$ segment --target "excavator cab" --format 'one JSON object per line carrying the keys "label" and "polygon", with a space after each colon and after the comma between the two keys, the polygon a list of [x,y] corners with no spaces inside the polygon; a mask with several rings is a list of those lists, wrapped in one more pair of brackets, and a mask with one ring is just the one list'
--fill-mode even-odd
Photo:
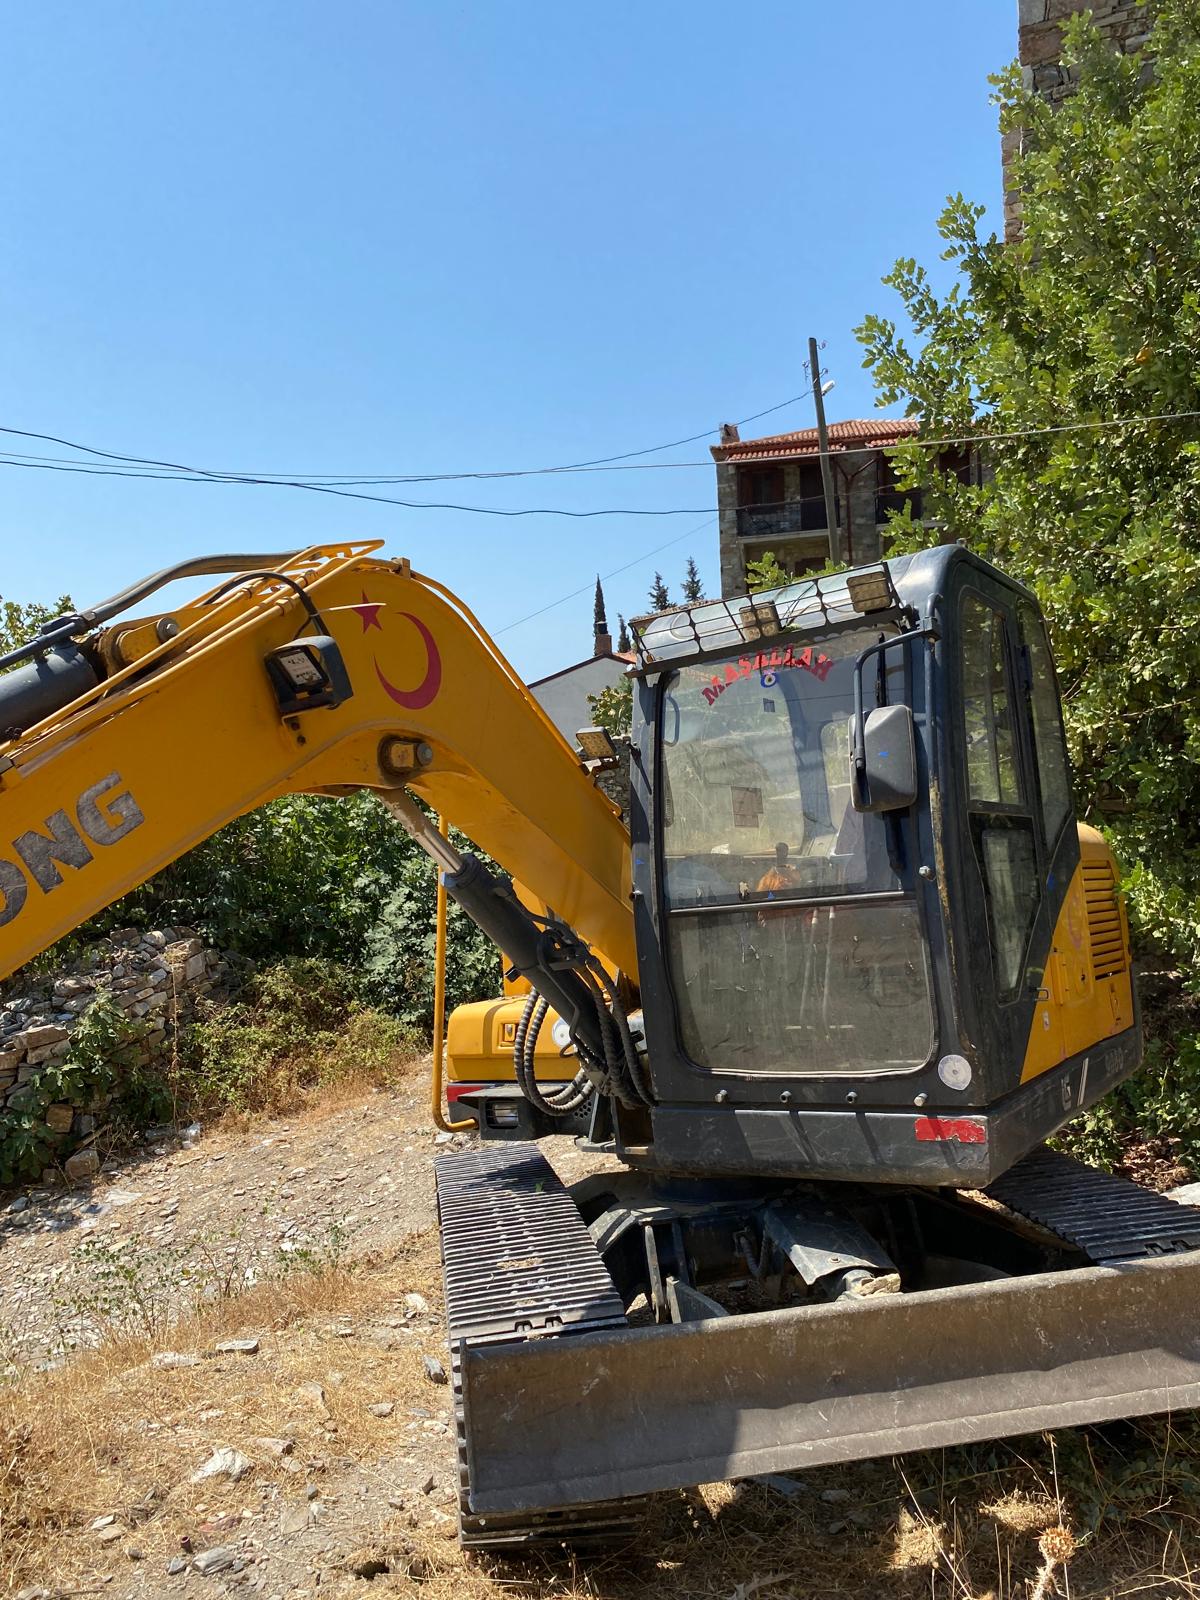
{"label": "excavator cab", "polygon": [[1138,1065],[1141,1043],[1113,862],[1098,835],[1076,826],[1054,666],[1033,595],[960,546],[946,546],[876,566],[650,619],[639,625],[631,810],[635,919],[648,1060],[656,1104],[644,1112],[616,1111],[615,1136],[630,1160],[670,1168],[872,1183],[986,1184]]}

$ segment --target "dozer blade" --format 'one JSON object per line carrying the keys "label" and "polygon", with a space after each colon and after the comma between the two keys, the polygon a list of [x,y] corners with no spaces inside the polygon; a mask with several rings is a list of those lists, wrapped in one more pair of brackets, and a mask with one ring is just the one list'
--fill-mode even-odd
{"label": "dozer blade", "polygon": [[868,1298],[663,1327],[607,1329],[520,1341],[468,1344],[462,1352],[471,1509],[477,1516],[610,1500],[662,1490],[1200,1405],[1200,1250],[1176,1255],[924,1292]]}

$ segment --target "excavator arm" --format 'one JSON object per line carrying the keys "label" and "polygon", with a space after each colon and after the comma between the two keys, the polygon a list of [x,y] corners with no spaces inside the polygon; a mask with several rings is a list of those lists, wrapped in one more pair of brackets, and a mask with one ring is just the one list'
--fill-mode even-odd
{"label": "excavator arm", "polygon": [[[408,562],[378,559],[379,540],[318,547],[236,575],[170,614],[96,627],[116,602],[55,624],[0,685],[0,773],[0,977],[7,976],[64,934],[243,813],[284,794],[378,790],[419,833],[423,814],[404,797],[410,791],[459,828],[614,966],[635,975],[628,836],[618,815],[469,610],[438,582],[412,571]],[[230,571],[230,557],[188,565],[185,575]],[[176,568],[129,592],[142,599],[153,584],[180,574]],[[262,562],[243,556],[235,564],[253,569]]]}

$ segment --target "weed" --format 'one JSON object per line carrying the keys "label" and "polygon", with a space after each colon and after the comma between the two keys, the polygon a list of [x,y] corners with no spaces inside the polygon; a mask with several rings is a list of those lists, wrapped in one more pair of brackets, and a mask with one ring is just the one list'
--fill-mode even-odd
{"label": "weed", "polygon": [[176,1099],[188,1112],[265,1111],[278,1114],[295,1108],[310,1091],[323,1089],[349,1078],[390,1083],[400,1062],[410,1060],[424,1044],[413,1028],[363,1005],[356,998],[354,979],[343,969],[307,958],[278,964],[251,979],[242,998],[186,1031],[172,1078]]}

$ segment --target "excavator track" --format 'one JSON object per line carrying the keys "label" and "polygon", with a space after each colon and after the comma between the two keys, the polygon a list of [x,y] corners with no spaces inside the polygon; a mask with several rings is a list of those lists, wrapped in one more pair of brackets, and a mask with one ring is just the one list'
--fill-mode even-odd
{"label": "excavator track", "polygon": [[1200,1249],[1200,1207],[1183,1204],[1124,1179],[1091,1168],[1042,1146],[1023,1158],[984,1191],[1008,1209],[1042,1226],[1082,1252],[1092,1264],[1102,1266],[1149,1257],[1177,1254]]}
{"label": "excavator track", "polygon": [[627,1538],[637,1530],[649,1501],[644,1497],[479,1517],[472,1512],[470,1500],[470,1458],[462,1380],[462,1352],[469,1345],[567,1336],[627,1326],[622,1303],[568,1192],[535,1145],[508,1142],[441,1157],[435,1163],[458,1449],[460,1532],[464,1548],[510,1550],[532,1546],[601,1547]]}

